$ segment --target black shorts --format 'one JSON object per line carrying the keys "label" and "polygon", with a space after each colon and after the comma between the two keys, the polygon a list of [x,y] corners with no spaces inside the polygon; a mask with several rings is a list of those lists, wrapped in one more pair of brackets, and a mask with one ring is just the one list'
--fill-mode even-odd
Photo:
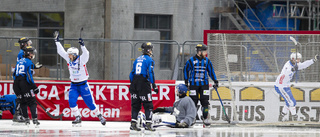
{"label": "black shorts", "polygon": [[209,85],[205,85],[201,86],[190,86],[189,95],[191,97],[195,97],[201,100],[209,100],[210,93],[209,89]]}
{"label": "black shorts", "polygon": [[151,85],[149,80],[141,75],[135,75],[132,81],[131,82],[130,89],[129,87],[130,93],[132,97],[131,99],[139,99],[143,102],[148,102],[152,101],[152,98],[151,93],[152,95],[151,89]]}
{"label": "black shorts", "polygon": [[27,81],[25,77],[19,76],[14,80],[13,88],[14,90],[15,95],[16,93],[17,98],[19,98],[21,103],[32,103],[34,102],[35,104],[35,95],[32,93],[31,92],[32,87]]}

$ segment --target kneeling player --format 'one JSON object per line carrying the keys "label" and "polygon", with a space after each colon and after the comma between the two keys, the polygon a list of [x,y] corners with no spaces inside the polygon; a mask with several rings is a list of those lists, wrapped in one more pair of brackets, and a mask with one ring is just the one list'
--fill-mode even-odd
{"label": "kneeling player", "polygon": [[[157,115],[153,115],[153,119],[152,120],[156,123],[165,123],[170,125],[174,125],[171,127],[182,128],[186,128],[190,127],[195,120],[197,111],[193,101],[190,97],[186,95],[188,90],[188,88],[183,84],[179,84],[176,88],[176,93],[179,97],[180,100],[176,101],[173,105],[173,107],[159,107],[153,111],[153,113],[162,112],[167,112],[172,114],[170,116],[166,115],[160,115],[162,114]],[[172,122],[172,118],[169,117],[175,116],[173,117],[176,119],[176,123],[170,123]]]}

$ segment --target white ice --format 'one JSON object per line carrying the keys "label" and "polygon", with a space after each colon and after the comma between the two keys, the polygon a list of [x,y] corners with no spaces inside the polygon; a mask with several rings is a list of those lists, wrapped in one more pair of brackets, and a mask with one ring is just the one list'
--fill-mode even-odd
{"label": "white ice", "polygon": [[217,126],[209,128],[203,128],[201,123],[197,124],[192,128],[180,129],[174,128],[162,127],[156,128],[156,131],[152,133],[148,132],[130,133],[129,126],[130,128],[130,122],[108,122],[103,127],[99,121],[82,121],[82,127],[72,127],[71,121],[58,121],[40,120],[40,124],[39,128],[35,128],[31,120],[31,124],[28,128],[26,125],[12,125],[12,120],[0,120],[0,137],[9,136],[51,136],[99,136],[122,137],[148,136],[161,137],[227,137],[289,137],[293,136],[298,137],[320,137],[320,128],[308,128],[280,127],[242,127],[225,125]]}

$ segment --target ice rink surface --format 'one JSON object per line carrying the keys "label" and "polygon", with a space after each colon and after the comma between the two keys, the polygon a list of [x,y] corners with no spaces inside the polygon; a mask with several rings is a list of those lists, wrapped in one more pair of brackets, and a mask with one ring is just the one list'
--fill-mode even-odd
{"label": "ice rink surface", "polygon": [[130,133],[129,127],[131,123],[127,122],[107,122],[105,126],[102,126],[99,121],[83,121],[81,127],[72,127],[71,121],[58,121],[40,120],[40,124],[39,128],[35,128],[32,123],[29,127],[25,125],[12,125],[12,120],[0,120],[0,137],[16,137],[25,136],[29,137],[44,136],[48,137],[65,136],[93,136],[98,137],[102,136],[111,137],[135,137],[139,136],[146,137],[209,137],[320,137],[320,128],[300,127],[257,127],[235,126],[231,126],[227,124],[221,125],[216,125],[213,127],[207,128],[203,128],[201,124],[197,124],[191,128],[182,129],[163,127],[158,127],[155,132],[149,133],[151,132]]}

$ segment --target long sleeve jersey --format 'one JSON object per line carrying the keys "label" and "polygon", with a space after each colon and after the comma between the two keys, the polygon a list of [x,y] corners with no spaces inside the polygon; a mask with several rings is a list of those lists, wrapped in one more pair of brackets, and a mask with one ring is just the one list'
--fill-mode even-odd
{"label": "long sleeve jersey", "polygon": [[[86,48],[85,46],[81,46],[82,53],[83,54],[79,56],[73,61],[71,61],[68,56],[68,53],[65,51],[60,42],[55,42],[57,47],[57,51],[59,55],[67,61],[68,69],[69,69],[70,79],[73,82],[81,82],[89,79],[89,74],[87,70],[86,63],[88,62],[89,58],[89,52]],[[80,63],[79,61],[80,59]]]}
{"label": "long sleeve jersey", "polygon": [[28,58],[23,58],[21,59],[17,62],[17,63],[15,67],[14,73],[15,77],[21,76],[26,77],[27,82],[32,86],[34,87],[36,86],[33,79],[33,73],[34,65],[32,61]]}
{"label": "long sleeve jersey", "polygon": [[171,114],[174,110],[175,107],[179,112],[179,113],[176,117],[176,121],[177,119],[180,123],[182,121],[187,123],[190,126],[193,122],[195,120],[197,111],[194,103],[192,99],[188,96],[182,98],[174,103],[173,107],[165,107],[165,111],[167,112],[171,112]]}
{"label": "long sleeve jersey", "polygon": [[18,54],[17,59],[17,61],[21,59],[22,57],[23,59],[24,52],[24,51],[25,50],[21,49]]}
{"label": "long sleeve jersey", "polygon": [[141,55],[135,60],[133,64],[133,68],[129,76],[130,80],[131,81],[132,81],[135,75],[141,75],[145,77],[152,83],[156,82],[155,81],[154,76],[154,62],[152,58],[148,55]]}
{"label": "long sleeve jersey", "polygon": [[191,57],[186,63],[184,69],[184,74],[185,84],[188,84],[190,81],[190,85],[194,85],[198,86],[207,85],[209,84],[208,79],[208,75],[210,76],[212,80],[217,80],[212,63],[211,62],[207,57],[203,58],[201,58],[196,55],[196,56]]}
{"label": "long sleeve jersey", "polygon": [[[290,80],[291,80],[293,76],[296,71],[293,71],[294,66],[291,62],[290,60],[286,62],[282,70],[280,75],[277,76],[279,77],[277,77],[275,85],[278,87],[289,87],[290,85]],[[297,63],[298,69],[299,70],[300,70],[304,69],[308,67],[314,63],[313,59],[309,59],[311,60],[308,60],[302,63]]]}

